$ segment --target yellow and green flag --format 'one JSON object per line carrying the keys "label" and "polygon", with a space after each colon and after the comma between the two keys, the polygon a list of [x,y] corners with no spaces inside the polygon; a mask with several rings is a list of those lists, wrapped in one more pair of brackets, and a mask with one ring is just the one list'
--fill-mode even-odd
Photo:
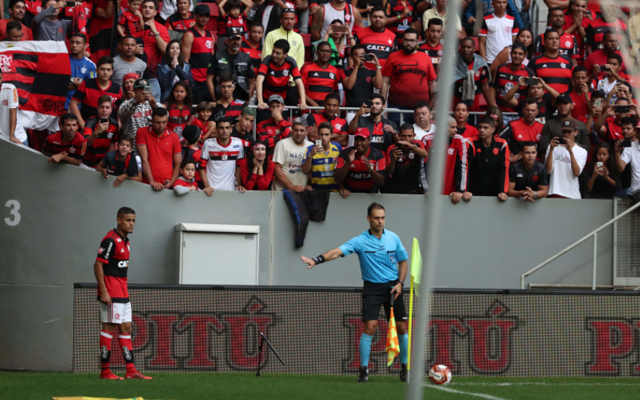
{"label": "yellow and green flag", "polygon": [[411,273],[412,281],[415,286],[415,292],[418,293],[418,286],[420,282],[421,273],[422,265],[422,261],[421,254],[418,241],[416,238],[413,238],[412,254],[411,261]]}
{"label": "yellow and green flag", "polygon": [[393,362],[395,358],[400,352],[398,335],[397,334],[396,324],[393,310],[392,306],[390,313],[390,317],[385,351],[387,352],[388,358],[387,365],[390,366]]}

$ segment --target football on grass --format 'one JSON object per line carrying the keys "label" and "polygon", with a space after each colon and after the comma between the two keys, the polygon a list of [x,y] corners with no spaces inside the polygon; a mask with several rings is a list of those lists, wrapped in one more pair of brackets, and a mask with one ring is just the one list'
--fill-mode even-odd
{"label": "football on grass", "polygon": [[452,375],[450,370],[447,366],[443,365],[435,365],[430,368],[428,376],[431,382],[437,385],[445,385],[451,383]]}

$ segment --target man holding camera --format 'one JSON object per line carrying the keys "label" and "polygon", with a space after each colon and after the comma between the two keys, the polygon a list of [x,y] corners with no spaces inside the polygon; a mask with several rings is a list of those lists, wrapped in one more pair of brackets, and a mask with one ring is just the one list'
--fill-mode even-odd
{"label": "man holding camera", "polygon": [[553,136],[546,151],[545,160],[546,171],[550,176],[548,193],[550,197],[576,199],[581,199],[579,177],[586,163],[588,152],[584,148],[577,146],[575,140],[579,130],[578,121],[572,118],[568,118],[561,123],[562,138]]}
{"label": "man holding camera", "polygon": [[112,114],[113,108],[111,101],[111,97],[107,95],[103,95],[98,100],[97,115],[87,120],[84,128],[83,135],[87,142],[87,148],[81,166],[87,167],[93,170],[99,162],[100,162],[107,152],[115,149],[115,144],[118,138],[118,132],[120,127],[117,118]]}
{"label": "man holding camera", "polygon": [[628,99],[624,98],[619,98],[615,101],[615,105],[606,107],[605,110],[595,122],[592,129],[597,132],[602,139],[609,140],[615,140],[624,139],[624,136],[622,132],[622,122],[624,118],[629,117],[630,107],[631,107]]}
{"label": "man holding camera", "polygon": [[586,151],[590,151],[590,144],[588,132],[585,124],[575,119],[571,115],[573,104],[571,97],[566,93],[562,93],[556,99],[557,115],[555,118],[547,120],[541,132],[540,143],[540,153],[546,152],[550,142],[554,136],[559,138],[561,135],[561,129],[564,125],[566,121],[573,121],[577,130],[575,142]]}
{"label": "man holding camera", "polygon": [[[359,128],[364,128],[371,134],[369,139],[372,147],[385,154],[387,150],[394,142],[394,137],[397,128],[395,123],[383,117],[382,114],[385,108],[385,98],[378,94],[373,94],[360,108],[349,124],[347,130],[350,135],[359,136],[355,134]],[[366,114],[369,116],[364,116]]]}
{"label": "man holding camera", "polygon": [[151,93],[151,88],[147,79],[137,79],[134,84],[134,98],[125,101],[120,107],[118,111],[118,116],[122,124],[122,133],[132,137],[134,140],[133,146],[135,151],[135,138],[139,128],[151,126],[152,114],[152,110],[157,107],[164,107],[164,105],[156,103],[156,100]]}
{"label": "man holding camera", "polygon": [[[360,44],[351,47],[351,56],[353,63],[353,67],[346,69],[344,73],[343,85],[345,90],[346,102],[346,107],[360,107],[376,89],[380,90],[383,84],[382,71],[381,65],[376,55],[372,53],[365,55],[365,47]],[[349,123],[356,114],[351,111],[347,113],[347,120]]]}
{"label": "man holding camera", "polygon": [[388,148],[386,156],[386,171],[388,178],[385,192],[407,194],[421,194],[427,186],[424,162],[428,155],[421,140],[415,140],[414,126],[405,122],[400,128],[399,136],[400,140]]}

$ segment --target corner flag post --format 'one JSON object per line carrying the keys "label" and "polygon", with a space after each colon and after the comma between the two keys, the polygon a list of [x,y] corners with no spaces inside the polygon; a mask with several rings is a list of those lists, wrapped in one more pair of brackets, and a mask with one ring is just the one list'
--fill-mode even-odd
{"label": "corner flag post", "polygon": [[[410,290],[410,302],[408,334],[408,353],[407,370],[410,371],[411,367],[411,344],[413,319],[414,287],[420,284],[420,280],[422,265],[422,261],[418,239],[413,238],[411,264],[411,269],[410,273],[411,277]],[[408,374],[408,381],[410,381],[410,374]]]}

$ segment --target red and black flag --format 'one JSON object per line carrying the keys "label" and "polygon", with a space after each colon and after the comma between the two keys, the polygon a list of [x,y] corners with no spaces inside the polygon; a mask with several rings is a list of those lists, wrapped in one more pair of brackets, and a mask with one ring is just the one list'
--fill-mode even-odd
{"label": "red and black flag", "polygon": [[58,117],[63,113],[71,71],[69,56],[65,43],[56,41],[24,41],[22,42],[0,42],[0,68],[3,72],[3,81],[14,85],[18,91],[20,107],[19,112],[21,122],[24,128],[40,130],[57,130]]}

